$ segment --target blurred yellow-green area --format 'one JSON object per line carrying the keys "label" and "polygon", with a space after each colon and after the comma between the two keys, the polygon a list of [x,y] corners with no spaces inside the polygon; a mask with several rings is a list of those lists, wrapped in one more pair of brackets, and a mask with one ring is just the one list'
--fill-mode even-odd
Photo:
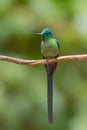
{"label": "blurred yellow-green area", "polygon": [[[53,107],[54,119],[53,124],[50,125],[48,122],[47,113],[47,85],[45,68],[41,65],[37,66],[29,66],[19,65],[2,61],[0,61],[0,130],[87,130],[87,61],[74,61],[60,62],[54,75],[54,83],[53,90],[54,88],[53,102],[54,100]],[[45,28],[51,29],[54,34],[55,38],[59,40],[60,44],[60,56],[64,55],[79,54],[83,54],[87,53],[87,0],[0,0],[0,55],[6,55],[19,58],[27,59],[31,60],[32,59],[40,59],[42,58],[40,50],[41,37],[35,35],[36,32],[40,32]]]}

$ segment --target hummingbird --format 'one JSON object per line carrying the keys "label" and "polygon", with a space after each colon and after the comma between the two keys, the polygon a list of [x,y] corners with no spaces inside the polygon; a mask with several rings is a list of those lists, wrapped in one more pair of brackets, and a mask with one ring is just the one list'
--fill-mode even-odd
{"label": "hummingbird", "polygon": [[41,35],[42,40],[41,43],[41,52],[43,59],[46,59],[47,60],[47,64],[45,65],[47,76],[47,98],[48,114],[48,119],[49,123],[52,123],[53,121],[53,75],[55,70],[57,66],[57,62],[53,63],[48,63],[48,60],[53,58],[57,58],[59,54],[59,44],[58,40],[55,39],[51,30],[47,28],[43,29],[41,33],[36,33],[40,35]]}

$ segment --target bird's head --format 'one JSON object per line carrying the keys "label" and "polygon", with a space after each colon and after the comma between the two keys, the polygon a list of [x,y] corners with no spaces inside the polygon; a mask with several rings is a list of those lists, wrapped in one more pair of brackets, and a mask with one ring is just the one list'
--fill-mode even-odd
{"label": "bird's head", "polygon": [[53,37],[53,35],[50,29],[46,28],[47,29],[43,29],[41,33],[35,33],[41,35],[43,40],[45,41],[46,40]]}

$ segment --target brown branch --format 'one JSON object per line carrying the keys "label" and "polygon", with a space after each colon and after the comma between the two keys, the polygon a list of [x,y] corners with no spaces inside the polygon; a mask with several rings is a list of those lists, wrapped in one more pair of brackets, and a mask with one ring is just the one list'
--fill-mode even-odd
{"label": "brown branch", "polygon": [[[0,60],[11,62],[18,64],[27,65],[32,65],[30,66],[35,65],[47,64],[47,61],[45,59],[35,60],[27,60],[16,58],[11,57],[2,55],[0,55]],[[87,54],[83,54],[81,55],[73,55],[65,56],[61,56],[55,59],[51,59],[48,61],[49,63],[58,62],[65,61],[78,60],[87,60]]]}

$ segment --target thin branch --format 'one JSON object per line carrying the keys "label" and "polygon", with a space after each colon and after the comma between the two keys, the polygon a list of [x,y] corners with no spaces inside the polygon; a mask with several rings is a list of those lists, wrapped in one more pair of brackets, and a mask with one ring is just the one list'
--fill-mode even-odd
{"label": "thin branch", "polygon": [[[11,57],[2,55],[0,55],[0,60],[11,62],[18,64],[27,65],[32,65],[30,66],[35,65],[47,64],[47,62],[45,59],[35,60],[27,60],[16,58]],[[73,55],[65,56],[61,56],[55,59],[54,57],[54,59],[50,59],[48,62],[50,63],[57,62],[67,61],[76,60],[87,60],[87,54],[83,54],[81,55]]]}

